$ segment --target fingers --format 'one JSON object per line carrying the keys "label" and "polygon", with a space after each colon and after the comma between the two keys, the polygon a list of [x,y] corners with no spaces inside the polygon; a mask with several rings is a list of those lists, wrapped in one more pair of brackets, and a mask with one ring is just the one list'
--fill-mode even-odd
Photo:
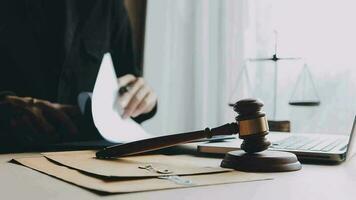
{"label": "fingers", "polygon": [[66,105],[54,103],[52,103],[55,108],[61,110],[67,114],[74,117],[75,116],[81,115],[81,114],[80,110],[78,106]]}
{"label": "fingers", "polygon": [[119,78],[118,77],[118,82],[119,86],[125,86],[136,81],[136,77],[135,76],[131,74],[128,74],[123,76]]}
{"label": "fingers", "polygon": [[[54,128],[46,121],[42,115],[41,110],[37,109],[34,107],[24,107],[23,105],[13,104],[12,105],[12,109],[15,114],[13,119],[19,123],[19,121],[27,121],[31,122],[32,129],[37,129],[34,132],[50,133],[54,131]],[[15,127],[12,128],[16,128],[16,125]]]}
{"label": "fingers", "polygon": [[27,141],[27,145],[35,143],[39,143],[55,141],[57,137],[54,133],[54,129],[43,117],[41,113],[37,112],[37,113],[32,110],[22,109],[19,114],[14,118],[11,121],[12,132],[16,138],[20,140],[20,142]]}
{"label": "fingers", "polygon": [[56,121],[66,129],[69,133],[73,134],[77,134],[78,132],[78,130],[76,126],[69,116],[63,111],[60,109],[59,109],[58,105],[55,105],[49,102],[41,100],[37,100],[35,103],[35,105],[39,107],[41,109],[50,117]]}
{"label": "fingers", "polygon": [[132,117],[136,117],[141,114],[150,112],[154,107],[157,101],[157,97],[154,93],[152,89],[145,83],[144,79],[140,77],[138,78],[132,75],[126,75],[119,78],[118,81],[121,86],[131,85],[129,90],[120,96],[119,101],[120,105],[124,108],[123,118]]}
{"label": "fingers", "polygon": [[[68,105],[63,105],[49,102],[44,100],[40,100],[28,97],[7,96],[5,100],[8,104],[8,114],[11,120],[9,126],[13,136],[17,138],[19,142],[24,140],[31,144],[46,142],[53,142],[65,137],[71,138],[78,132],[77,128],[69,115],[73,116],[80,115],[80,111],[77,107]],[[70,137],[60,134],[62,129],[70,133]]]}
{"label": "fingers", "polygon": [[[132,97],[130,101],[126,107],[125,108],[124,112],[123,117],[126,118],[130,116],[135,117],[134,113],[137,113],[137,111],[138,106],[143,103],[144,99],[149,95],[151,90],[150,89],[148,86],[144,85],[142,85],[136,92]],[[142,114],[140,113],[138,113],[138,114]]]}
{"label": "fingers", "polygon": [[137,107],[135,111],[133,112],[132,117],[136,117],[141,114],[150,112],[154,107],[156,103],[157,99],[156,95],[152,92],[147,94],[146,96]]}
{"label": "fingers", "polygon": [[[56,141],[57,138],[53,131],[54,131],[54,128],[46,122],[48,127],[46,131],[48,131],[46,133],[40,130],[38,126],[39,125],[35,121],[36,118],[32,118],[27,115],[25,115],[22,117],[22,121],[24,125],[24,127],[26,127],[25,131],[28,141],[34,143],[43,143]],[[23,132],[22,135],[24,134]]]}
{"label": "fingers", "polygon": [[30,120],[31,118],[31,124],[32,122],[33,126],[37,128],[38,132],[48,134],[54,134],[55,130],[55,128],[45,119],[41,110],[35,107],[31,109],[25,109],[26,111],[25,115],[27,115]]}
{"label": "fingers", "polygon": [[120,103],[121,106],[126,109],[126,108],[133,99],[133,98],[137,93],[145,84],[144,80],[141,78],[137,78],[135,82],[133,84],[132,82],[132,87],[125,93],[121,95],[119,99]]}

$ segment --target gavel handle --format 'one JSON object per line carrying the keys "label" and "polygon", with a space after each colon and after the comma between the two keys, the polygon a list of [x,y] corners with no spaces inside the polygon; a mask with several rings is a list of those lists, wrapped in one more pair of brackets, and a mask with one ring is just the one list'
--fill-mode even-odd
{"label": "gavel handle", "polygon": [[229,135],[238,134],[239,130],[237,123],[230,123],[211,129],[207,128],[204,130],[192,132],[157,137],[136,141],[128,143],[111,146],[97,152],[96,155],[97,158],[112,158],[141,153],[173,146],[175,145],[184,143],[200,139],[207,138],[211,138],[212,136],[223,135]]}

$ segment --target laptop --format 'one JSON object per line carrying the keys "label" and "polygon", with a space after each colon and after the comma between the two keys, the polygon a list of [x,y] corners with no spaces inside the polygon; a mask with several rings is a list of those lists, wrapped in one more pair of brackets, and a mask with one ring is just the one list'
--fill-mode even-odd
{"label": "laptop", "polygon": [[[266,137],[272,143],[268,150],[272,150],[291,152],[297,155],[300,160],[309,161],[321,161],[334,162],[338,163],[350,158],[354,155],[353,143],[355,143],[353,139],[356,131],[356,115],[355,117],[351,131],[349,135],[335,135],[296,133],[270,132]],[[215,142],[214,141],[203,143],[198,145],[198,151],[204,153],[224,154],[230,151],[239,150],[242,140],[237,138],[228,140]]]}

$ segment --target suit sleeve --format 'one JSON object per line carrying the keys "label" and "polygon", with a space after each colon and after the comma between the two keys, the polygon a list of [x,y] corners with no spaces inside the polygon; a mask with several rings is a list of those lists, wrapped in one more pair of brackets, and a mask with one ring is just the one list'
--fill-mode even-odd
{"label": "suit sleeve", "polygon": [[[0,2],[0,66],[2,66],[2,71],[0,77],[0,103],[4,98],[9,95],[15,95],[15,93],[11,91],[7,91],[10,89],[11,90],[13,88],[10,88],[7,82],[7,77],[9,76],[8,72],[12,66],[14,64],[10,58],[9,51],[7,47],[8,44],[6,43],[10,34],[8,31],[8,27],[16,21],[16,16],[14,16],[15,10],[18,9],[22,9],[21,4],[17,4],[16,1],[8,0],[4,0]],[[1,111],[0,114],[4,114]]]}
{"label": "suit sleeve", "polygon": [[128,15],[123,3],[123,1],[119,0],[114,0],[114,4],[112,14],[113,18],[112,19],[112,23],[111,46],[111,52],[116,71],[118,77],[128,74],[132,74],[136,76],[142,76],[142,70],[138,67],[134,49],[132,33],[131,27]]}
{"label": "suit sleeve", "polygon": [[[132,74],[139,77],[143,75],[142,69],[140,69],[136,58],[134,49],[132,33],[129,18],[122,0],[114,0],[112,25],[111,48],[111,53],[116,72],[118,77],[128,74]],[[154,108],[151,112],[141,115],[133,119],[137,122],[140,123],[144,121],[153,117],[157,111],[157,103]]]}

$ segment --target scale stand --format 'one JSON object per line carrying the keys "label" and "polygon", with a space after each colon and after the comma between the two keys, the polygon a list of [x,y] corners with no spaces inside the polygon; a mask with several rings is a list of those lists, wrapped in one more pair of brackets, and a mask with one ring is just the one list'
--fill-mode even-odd
{"label": "scale stand", "polygon": [[303,59],[300,57],[285,57],[283,58],[278,56],[278,48],[277,43],[278,35],[277,31],[274,31],[275,36],[275,40],[274,53],[272,57],[262,58],[254,58],[248,59],[248,61],[253,62],[273,62],[274,64],[274,79],[273,88],[274,86],[273,95],[273,111],[272,116],[274,120],[270,120],[268,122],[271,131],[275,131],[290,132],[290,121],[286,120],[280,121],[275,120],[276,119],[277,111],[277,100],[278,90],[277,92],[278,86],[278,65],[279,61],[284,60],[289,60],[293,61]]}
{"label": "scale stand", "polygon": [[[246,61],[253,62],[274,62],[274,79],[273,88],[274,86],[273,95],[273,111],[271,116],[273,120],[269,120],[268,122],[271,131],[275,131],[290,132],[290,121],[287,120],[279,121],[276,120],[277,112],[278,80],[278,64],[280,60],[289,61],[287,60],[293,61],[302,60],[302,57],[279,57],[277,53],[278,53],[277,42],[278,44],[278,35],[277,31],[274,31],[275,36],[275,40],[274,53],[272,57],[262,58],[251,58]],[[305,65],[299,77],[297,83],[293,91],[292,96],[289,102],[290,105],[303,106],[316,106],[320,104],[320,99],[318,95],[310,72],[306,64]],[[246,77],[248,86],[250,86],[250,81],[248,75],[246,64],[241,71],[240,78],[244,78],[243,75],[247,76]],[[229,105],[232,106],[231,102]],[[236,88],[235,87],[234,92]]]}

